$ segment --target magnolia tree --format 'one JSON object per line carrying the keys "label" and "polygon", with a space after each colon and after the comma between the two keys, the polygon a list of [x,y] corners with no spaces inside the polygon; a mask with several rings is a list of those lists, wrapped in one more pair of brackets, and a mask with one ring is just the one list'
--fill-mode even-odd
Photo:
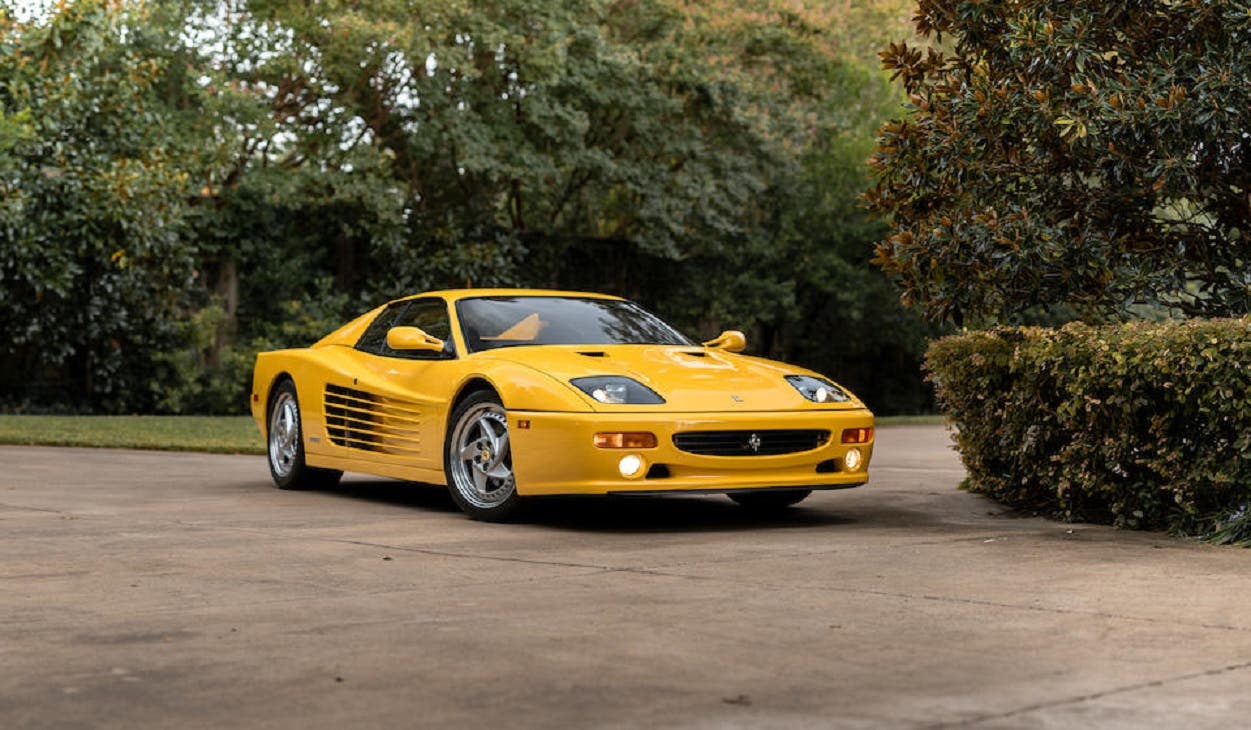
{"label": "magnolia tree", "polygon": [[877,245],[877,263],[903,284],[905,302],[919,306],[934,319],[976,323],[1010,321],[1031,310],[1061,307],[1087,317],[1122,316],[1145,304],[1196,317],[1247,313],[1251,298],[1251,104],[1251,16],[1245,2],[1127,0],[1093,3],[1040,0],[987,1],[921,0],[915,20],[918,33],[946,50],[921,50],[905,43],[894,43],[880,56],[908,92],[907,114],[883,126],[871,161],[877,184],[864,196],[869,208],[891,224],[891,235]]}

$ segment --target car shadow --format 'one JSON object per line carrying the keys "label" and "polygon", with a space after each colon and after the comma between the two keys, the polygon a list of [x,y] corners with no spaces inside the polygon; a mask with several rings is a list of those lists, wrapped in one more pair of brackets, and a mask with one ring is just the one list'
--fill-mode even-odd
{"label": "car shadow", "polygon": [[745,531],[823,527],[849,524],[856,521],[843,515],[801,504],[787,508],[767,510],[754,509],[738,506],[722,495],[657,495],[635,496],[616,495],[604,497],[553,497],[535,500],[528,505],[520,521],[527,524],[568,531],[585,532],[630,533]]}
{"label": "car shadow", "polygon": [[375,502],[442,512],[460,512],[445,486],[380,478],[362,479],[345,479],[333,488],[318,490],[322,493],[364,501]]}
{"label": "car shadow", "polygon": [[[763,510],[740,507],[722,495],[637,495],[543,497],[529,500],[513,523],[571,531],[637,533],[683,531],[720,531],[823,527],[856,523],[856,519],[803,503],[780,510]],[[344,480],[334,488],[321,490],[326,495],[446,513],[460,513],[445,486],[385,479],[352,479]]]}

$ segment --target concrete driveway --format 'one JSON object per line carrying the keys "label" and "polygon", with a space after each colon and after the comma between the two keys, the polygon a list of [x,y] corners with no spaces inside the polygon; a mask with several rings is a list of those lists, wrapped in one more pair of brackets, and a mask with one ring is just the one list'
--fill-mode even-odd
{"label": "concrete driveway", "polygon": [[492,525],[465,520],[439,488],[354,478],[333,492],[284,492],[271,488],[263,458],[0,446],[0,728],[750,727],[1223,728],[1243,726],[1251,715],[1251,551],[1019,516],[956,489],[963,473],[939,427],[882,428],[870,485],[857,490],[819,493],[783,517],[757,518],[719,497],[564,500],[543,505],[528,524]]}

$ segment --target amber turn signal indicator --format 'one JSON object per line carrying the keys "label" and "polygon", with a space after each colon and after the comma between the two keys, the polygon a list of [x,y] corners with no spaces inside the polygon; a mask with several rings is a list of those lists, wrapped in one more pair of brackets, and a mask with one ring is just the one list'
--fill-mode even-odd
{"label": "amber turn signal indicator", "polygon": [[657,446],[657,439],[654,433],[647,432],[610,432],[606,433],[595,433],[593,441],[595,446],[599,448],[618,449],[638,449],[653,448]]}
{"label": "amber turn signal indicator", "polygon": [[861,428],[843,429],[840,441],[844,444],[858,444],[867,443],[872,440],[874,432],[874,428],[869,427],[865,428]]}

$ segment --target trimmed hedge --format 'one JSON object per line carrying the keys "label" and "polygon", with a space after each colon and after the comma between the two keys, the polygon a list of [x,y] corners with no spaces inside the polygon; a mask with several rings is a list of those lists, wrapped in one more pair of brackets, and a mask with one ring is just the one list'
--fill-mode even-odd
{"label": "trimmed hedge", "polygon": [[1015,507],[1070,519],[1143,529],[1165,528],[1184,534],[1206,534],[1224,542],[1245,542],[1251,535],[1246,506],[1251,502],[1251,318],[1105,326],[1067,325],[1059,329],[1001,328],[946,337],[933,343],[927,355],[928,378],[935,385],[938,398],[958,430],[955,440],[969,474],[967,488]]}

